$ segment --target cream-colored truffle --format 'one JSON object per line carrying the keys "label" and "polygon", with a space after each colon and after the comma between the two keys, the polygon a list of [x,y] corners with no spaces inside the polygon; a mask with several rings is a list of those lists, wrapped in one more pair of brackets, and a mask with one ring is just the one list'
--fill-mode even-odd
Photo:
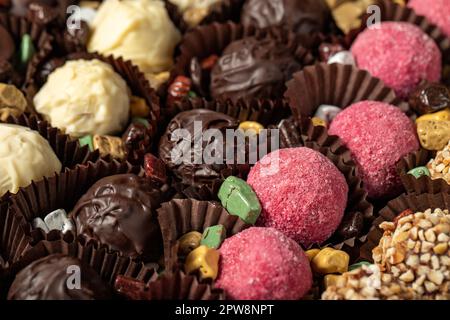
{"label": "cream-colored truffle", "polygon": [[45,139],[37,132],[25,127],[9,124],[0,124],[0,197],[8,191],[16,194],[20,187],[28,186],[33,181],[38,181],[45,177],[49,177],[57,173],[61,172],[62,165],[46,139]]}
{"label": "cream-colored truffle", "polygon": [[36,110],[47,118],[53,126],[61,129],[75,137],[79,137],[90,134],[107,135],[114,135],[124,130],[129,121],[130,103],[128,88],[125,81],[114,70],[111,66],[98,60],[79,60],[69,61],[49,75],[48,80],[35,97],[34,102]]}
{"label": "cream-colored truffle", "polygon": [[223,1],[224,0],[169,0],[169,2],[173,3],[183,15],[184,20],[191,26],[195,26],[199,24],[209,13],[212,6]]}
{"label": "cream-colored truffle", "polygon": [[181,39],[181,35],[172,22],[162,1],[152,0],[111,0],[105,2],[101,5],[97,15],[92,24],[92,35],[88,44],[88,51],[96,51],[108,55],[120,56],[135,63],[149,78],[151,74],[157,74],[169,70],[173,64],[173,55],[175,47]]}

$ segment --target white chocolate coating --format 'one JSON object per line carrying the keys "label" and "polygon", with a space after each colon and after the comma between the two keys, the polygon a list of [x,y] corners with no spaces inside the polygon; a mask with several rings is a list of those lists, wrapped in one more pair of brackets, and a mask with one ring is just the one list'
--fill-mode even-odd
{"label": "white chocolate coating", "polygon": [[217,3],[222,2],[222,0],[169,0],[169,1],[177,6],[180,12],[184,12],[189,9],[194,8],[206,8],[208,9],[213,5]]}
{"label": "white chocolate coating", "polygon": [[38,181],[45,177],[49,177],[57,173],[61,172],[62,165],[47,140],[42,137],[39,133],[28,128],[16,125],[8,124],[0,124],[0,159],[1,163],[0,170],[0,197],[8,191],[15,193],[22,187],[28,186],[33,180]]}
{"label": "white chocolate coating", "polygon": [[95,60],[79,60],[69,61],[49,75],[47,82],[34,98],[35,109],[50,121],[51,125],[58,128],[75,137],[79,137],[90,134],[107,135],[114,135],[124,130],[129,121],[130,105],[130,99],[127,84],[114,70],[110,65],[101,61]]}
{"label": "white chocolate coating", "polygon": [[88,44],[88,50],[92,52],[97,51],[106,55],[120,56],[131,61],[138,66],[144,74],[156,74],[170,69],[173,64],[173,55],[175,47],[181,39],[181,35],[172,22],[163,2],[158,0],[109,0],[102,4],[92,24],[92,35]]}

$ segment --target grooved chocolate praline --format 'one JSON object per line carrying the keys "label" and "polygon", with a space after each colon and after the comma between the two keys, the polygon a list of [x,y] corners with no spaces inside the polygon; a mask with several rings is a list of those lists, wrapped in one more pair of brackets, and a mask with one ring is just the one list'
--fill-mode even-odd
{"label": "grooved chocolate praline", "polygon": [[156,218],[156,212],[162,201],[162,191],[148,179],[132,174],[122,174],[104,178],[95,183],[77,203],[71,214],[76,226],[77,233],[88,239],[94,239],[127,256],[141,258],[145,261],[157,261],[162,251],[162,237]]}
{"label": "grooved chocolate praline", "polygon": [[[112,298],[112,293],[110,288],[105,284],[97,273],[90,266],[82,264],[79,259],[61,254],[53,254],[35,261],[19,272],[16,277],[9,290],[8,296],[8,300],[106,300]],[[78,271],[80,280],[78,289],[75,281]]]}

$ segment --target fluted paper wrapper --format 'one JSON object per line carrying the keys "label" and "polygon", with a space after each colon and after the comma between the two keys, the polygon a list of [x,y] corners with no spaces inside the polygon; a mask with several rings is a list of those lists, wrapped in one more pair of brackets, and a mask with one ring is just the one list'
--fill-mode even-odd
{"label": "fluted paper wrapper", "polygon": [[368,100],[379,101],[398,106],[406,113],[410,113],[408,105],[397,98],[393,90],[387,87],[381,80],[370,75],[367,71],[361,70],[349,65],[319,63],[312,66],[307,67],[293,75],[293,79],[287,82],[287,90],[284,96],[290,104],[294,116],[298,121],[302,117],[313,117],[320,105],[333,105],[341,108],[345,108],[357,102]]}
{"label": "fluted paper wrapper", "polygon": [[185,274],[184,272],[177,270],[178,271],[168,273],[164,272],[160,277],[153,276],[150,280],[146,282],[145,291],[139,294],[139,300],[191,300],[189,301],[198,300],[224,300],[225,296],[223,290],[215,288],[209,283],[200,282],[195,276]]}
{"label": "fluted paper wrapper", "polygon": [[222,224],[226,228],[227,237],[237,234],[250,226],[236,216],[231,215],[222,207],[220,203],[211,201],[200,201],[192,199],[177,199],[164,203],[158,211],[158,219],[162,233],[164,248],[164,255],[166,270],[172,270],[179,262],[176,243],[179,238],[185,234],[192,231],[197,231],[201,233],[208,227]]}
{"label": "fluted paper wrapper", "polygon": [[[211,6],[209,13],[200,21],[199,25],[206,25],[215,22],[219,22],[223,23],[229,20],[236,22],[239,22],[240,18],[241,10],[243,4],[246,0],[223,0]],[[170,0],[165,0],[166,7],[170,17],[174,23],[182,32],[186,32],[190,27],[183,18],[183,14],[179,11],[176,5],[170,2]]]}
{"label": "fluted paper wrapper", "polygon": [[[252,26],[245,26],[230,22],[221,24],[217,23],[198,27],[187,33],[180,45],[180,53],[176,60],[174,68],[172,69],[169,83],[172,83],[175,78],[180,75],[189,77],[191,71],[189,71],[192,58],[197,57],[200,61],[214,54],[220,57],[225,48],[232,42],[249,36],[264,37],[270,34],[280,38],[286,42],[286,46],[292,46],[298,61],[303,65],[309,65],[313,63],[314,59],[310,52],[298,44],[294,35],[283,29],[279,28],[258,29]],[[280,91],[280,97],[284,94]],[[281,98],[274,100],[282,100]]]}
{"label": "fluted paper wrapper", "polygon": [[78,258],[84,265],[89,265],[100,275],[104,282],[112,286],[118,274],[132,277],[141,277],[150,273],[154,273],[153,269],[145,266],[143,263],[121,255],[119,253],[110,251],[104,246],[100,246],[93,243],[85,244],[79,238],[75,238],[72,234],[64,234],[57,232],[51,232],[40,241],[32,244],[32,246],[19,261],[11,266],[8,276],[12,279],[21,270],[33,262],[49,255],[58,253]]}
{"label": "fluted paper wrapper", "polygon": [[[155,138],[157,131],[160,114],[159,98],[154,90],[151,88],[149,83],[145,76],[139,69],[137,66],[133,65],[131,61],[120,58],[116,58],[113,56],[105,56],[95,53],[77,53],[67,56],[68,60],[80,59],[84,59],[88,60],[97,59],[102,61],[112,66],[115,71],[125,80],[133,95],[143,98],[151,111],[147,119],[149,121],[150,127],[151,138]],[[34,73],[30,76],[31,78],[26,90],[28,100],[32,101],[35,95],[40,88],[37,78],[37,74],[42,65],[50,59],[41,59],[39,60],[33,61],[33,67]]]}
{"label": "fluted paper wrapper", "polygon": [[344,214],[344,218],[353,212],[362,212],[364,219],[364,227],[362,232],[358,237],[354,237],[347,239],[339,239],[337,232],[321,245],[326,246],[330,245],[337,249],[343,250],[350,254],[353,259],[358,256],[360,246],[364,243],[365,239],[374,219],[373,212],[373,206],[367,199],[367,192],[364,190],[362,180],[358,177],[356,166],[352,159],[350,151],[345,146],[339,138],[335,136],[329,136],[325,127],[319,126],[314,126],[310,120],[305,118],[299,123],[291,118],[282,122],[279,127],[280,131],[280,144],[281,148],[303,147],[304,146],[310,148],[323,154],[335,165],[344,176],[349,187],[347,206]]}
{"label": "fluted paper wrapper", "polygon": [[0,12],[0,24],[4,26],[13,37],[16,45],[16,50],[20,50],[20,43],[22,38],[25,34],[29,34],[31,37],[36,51],[29,62],[21,85],[25,87],[30,79],[30,75],[35,72],[35,62],[45,59],[50,55],[53,49],[53,37],[45,30],[44,26],[37,24],[31,22],[25,18],[17,17],[11,14]]}
{"label": "fluted paper wrapper", "polygon": [[412,175],[408,174],[409,171],[420,166],[426,166],[429,161],[435,157],[436,152],[420,148],[420,150],[409,154],[400,160],[397,165],[397,170],[400,176],[403,185],[407,193],[419,194],[426,193],[430,193],[434,194],[439,193],[450,193],[450,185],[443,179],[432,179],[428,176],[423,176],[417,179]]}
{"label": "fluted paper wrapper", "polygon": [[[395,3],[391,0],[379,0],[377,4],[379,6],[381,15],[381,22],[388,21],[406,22],[414,24],[431,37],[437,44],[443,54],[444,60],[448,60],[448,54],[450,51],[450,39],[435,25],[430,22],[426,17],[419,15],[412,9]],[[365,14],[362,19],[361,27],[353,30],[348,34],[347,39],[348,45],[350,46],[359,34],[367,28],[367,22],[370,18],[370,14]]]}
{"label": "fluted paper wrapper", "polygon": [[421,194],[404,194],[389,202],[379,213],[379,215],[374,222],[371,230],[368,235],[366,243],[361,247],[359,260],[364,260],[373,262],[372,251],[378,244],[383,234],[383,230],[378,227],[383,221],[392,221],[405,210],[410,209],[414,212],[422,212],[428,209],[450,209],[450,194],[442,193],[433,194],[427,193]]}

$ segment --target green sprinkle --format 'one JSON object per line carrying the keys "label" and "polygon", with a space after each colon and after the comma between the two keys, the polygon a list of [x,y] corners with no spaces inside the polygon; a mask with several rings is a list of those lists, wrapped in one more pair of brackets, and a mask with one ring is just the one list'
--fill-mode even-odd
{"label": "green sprinkle", "polygon": [[223,206],[231,215],[235,215],[241,218],[246,223],[251,225],[255,224],[261,212],[261,206],[255,193],[251,187],[243,180],[237,177],[229,176],[221,186],[219,191],[218,196]]}
{"label": "green sprinkle", "polygon": [[32,40],[31,36],[28,34],[24,34],[21,40],[20,53],[20,63],[22,67],[26,67],[26,66],[34,54],[35,53],[35,49]]}
{"label": "green sprinkle", "polygon": [[430,173],[427,167],[423,166],[412,169],[407,173],[411,175],[412,175],[417,179],[418,179],[423,176],[430,176]]}
{"label": "green sprinkle", "polygon": [[196,98],[197,96],[197,94],[193,91],[189,91],[188,94],[189,97],[192,98]]}
{"label": "green sprinkle", "polygon": [[224,226],[222,225],[215,225],[217,226],[212,226],[205,229],[202,236],[201,240],[200,245],[205,245],[210,248],[214,249],[218,249],[224,240],[226,236],[226,230]]}
{"label": "green sprinkle", "polygon": [[81,147],[88,145],[90,151],[94,151],[93,143],[93,139],[92,135],[86,135],[86,136],[79,138],[79,142]]}

